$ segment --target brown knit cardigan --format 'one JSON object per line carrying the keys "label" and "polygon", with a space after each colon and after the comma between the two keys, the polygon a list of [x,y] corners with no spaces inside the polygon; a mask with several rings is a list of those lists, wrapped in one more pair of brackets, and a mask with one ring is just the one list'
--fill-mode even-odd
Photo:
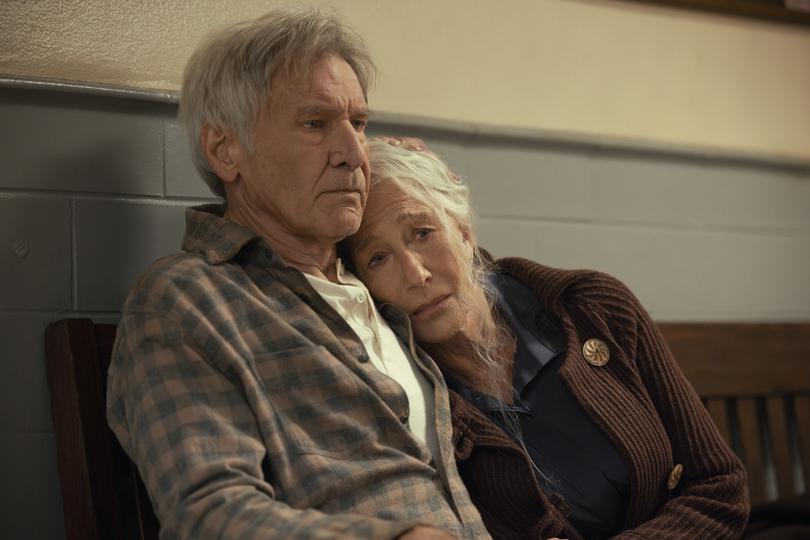
{"label": "brown knit cardigan", "polygon": [[[621,539],[738,539],[745,526],[750,509],[746,496],[744,470],[711,421],[699,399],[677,365],[653,322],[628,288],[614,278],[598,272],[553,269],[523,259],[511,258],[497,261],[497,270],[510,274],[533,290],[544,308],[559,319],[567,337],[567,347],[559,375],[586,412],[607,433],[631,470],[630,498]],[[454,437],[459,472],[494,539],[583,538],[565,519],[568,511],[562,499],[545,497],[536,483],[528,457],[507,435],[464,399],[451,391]],[[610,358],[606,365],[597,368],[586,361],[582,352],[583,343],[591,338],[598,338],[609,346]],[[677,463],[683,467],[679,483],[669,490],[670,478]]]}

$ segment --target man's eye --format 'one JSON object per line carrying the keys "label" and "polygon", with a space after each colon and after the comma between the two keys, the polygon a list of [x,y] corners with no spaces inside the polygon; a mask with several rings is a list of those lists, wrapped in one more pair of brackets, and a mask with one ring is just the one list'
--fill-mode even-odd
{"label": "man's eye", "polygon": [[318,129],[324,127],[325,123],[323,120],[315,119],[309,119],[311,120],[306,120],[301,123],[302,127],[309,129]]}
{"label": "man's eye", "polygon": [[420,240],[424,240],[426,239],[432,234],[433,230],[428,228],[420,228],[415,230],[415,237]]}
{"label": "man's eye", "polygon": [[368,122],[367,119],[363,118],[358,118],[353,120],[352,119],[352,124],[356,131],[360,132],[365,131]]}

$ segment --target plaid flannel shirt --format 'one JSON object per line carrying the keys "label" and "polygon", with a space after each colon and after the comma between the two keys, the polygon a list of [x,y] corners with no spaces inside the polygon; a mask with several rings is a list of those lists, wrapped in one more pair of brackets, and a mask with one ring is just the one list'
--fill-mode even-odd
{"label": "plaid flannel shirt", "polygon": [[415,348],[407,315],[389,306],[383,306],[392,328],[433,386],[441,455],[435,456],[407,429],[408,401],[402,387],[370,364],[362,343],[346,322],[318,295],[298,269],[287,266],[259,236],[221,217],[221,207],[187,209],[187,229],[182,248],[187,252],[158,260],[143,274],[124,306],[109,373],[108,422],[124,448],[137,465],[161,523],[161,539],[190,538],[394,538],[418,523],[437,527],[463,538],[489,538],[456,470],[447,388],[435,363]]}

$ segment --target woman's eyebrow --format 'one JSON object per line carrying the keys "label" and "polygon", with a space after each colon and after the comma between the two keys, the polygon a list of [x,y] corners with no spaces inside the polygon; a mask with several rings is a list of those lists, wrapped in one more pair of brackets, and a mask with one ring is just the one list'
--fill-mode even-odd
{"label": "woman's eyebrow", "polygon": [[397,218],[396,222],[399,224],[406,223],[429,220],[432,221],[435,219],[433,213],[426,210],[417,210],[413,211],[407,211],[400,214]]}
{"label": "woman's eyebrow", "polygon": [[358,253],[364,250],[368,245],[377,240],[377,237],[374,235],[365,235],[358,240],[354,242],[354,246],[349,250],[353,253]]}

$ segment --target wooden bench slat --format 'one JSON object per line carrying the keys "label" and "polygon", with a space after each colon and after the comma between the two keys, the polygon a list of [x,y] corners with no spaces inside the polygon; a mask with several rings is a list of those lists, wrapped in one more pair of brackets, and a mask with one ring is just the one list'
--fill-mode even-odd
{"label": "wooden bench slat", "polygon": [[810,396],[796,396],[794,400],[795,426],[798,436],[800,459],[803,464],[803,471],[805,492],[810,494]]}
{"label": "wooden bench slat", "polygon": [[748,475],[751,504],[763,502],[767,499],[765,475],[763,464],[763,453],[761,445],[760,430],[757,409],[756,400],[752,398],[742,398],[737,400],[737,406],[743,454],[742,459]]}
{"label": "wooden bench slat", "polygon": [[810,323],[759,324],[749,323],[660,323],[659,327],[675,357],[685,374],[700,396],[748,396],[784,393],[807,392],[810,377],[810,362],[800,362],[796,360],[810,358]]}
{"label": "wooden bench slat", "polygon": [[778,396],[766,399],[766,406],[770,431],[773,456],[778,488],[778,497],[781,498],[797,494],[793,479],[793,471],[790,448],[790,435],[784,397]]}

